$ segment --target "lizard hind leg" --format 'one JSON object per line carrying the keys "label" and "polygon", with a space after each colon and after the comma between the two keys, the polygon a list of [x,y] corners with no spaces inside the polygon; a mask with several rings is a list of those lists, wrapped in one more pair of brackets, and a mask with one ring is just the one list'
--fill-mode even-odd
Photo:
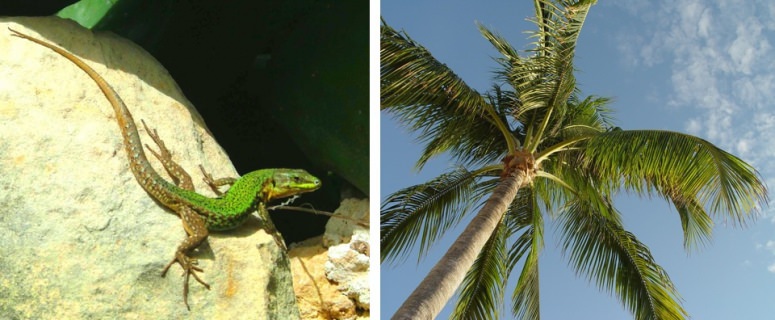
{"label": "lizard hind leg", "polygon": [[[191,275],[198,282],[204,286],[209,290],[211,286],[205,282],[196,273],[204,271],[196,265],[197,260],[189,256],[187,253],[196,248],[206,239],[209,234],[204,221],[202,217],[190,207],[186,206],[182,206],[173,209],[179,214],[184,228],[187,234],[187,238],[178,246],[174,257],[163,269],[161,276],[164,277],[169,269],[173,264],[178,263],[183,269],[185,278],[184,283],[183,296],[186,307],[190,310],[187,298],[189,289],[189,282]],[[142,119],[141,121],[147,133],[159,148],[158,153],[147,145],[146,148],[160,160],[166,170],[178,186],[184,189],[194,191],[194,187],[190,175],[177,163],[173,160],[169,151],[155,129],[150,129]]]}
{"label": "lizard hind leg", "polygon": [[188,190],[195,191],[190,175],[177,163],[172,158],[171,154],[155,129],[149,129],[143,119],[141,121],[147,133],[159,148],[158,152],[154,150],[146,144],[145,146],[162,164],[177,186]]}
{"label": "lizard hind leg", "polygon": [[182,206],[177,210],[181,217],[183,224],[188,236],[178,247],[174,257],[163,269],[161,276],[164,277],[169,269],[173,264],[178,263],[182,268],[185,276],[183,294],[184,302],[187,308],[190,310],[187,298],[189,289],[189,280],[191,276],[208,290],[210,289],[210,285],[201,279],[196,272],[203,272],[202,269],[196,266],[197,260],[189,256],[188,252],[196,248],[207,238],[208,234],[204,221],[201,216],[197,214],[194,210],[186,206]]}

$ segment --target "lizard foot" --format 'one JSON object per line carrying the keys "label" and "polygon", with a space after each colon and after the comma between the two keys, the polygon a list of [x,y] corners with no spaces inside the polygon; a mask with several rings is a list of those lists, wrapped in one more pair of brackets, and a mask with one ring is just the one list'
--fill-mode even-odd
{"label": "lizard foot", "polygon": [[192,275],[198,282],[204,286],[209,290],[211,286],[205,282],[198,276],[196,272],[203,272],[203,270],[195,265],[195,260],[190,258],[181,252],[177,252],[175,256],[165,267],[162,272],[161,276],[165,277],[166,273],[173,264],[176,263],[180,264],[184,271],[185,278],[183,294],[184,302],[188,310],[191,310],[187,300],[189,286],[189,277]]}
{"label": "lizard foot", "polygon": [[171,153],[161,138],[160,138],[156,129],[150,129],[145,122],[141,118],[141,122],[147,133],[157,145],[159,149],[158,153],[147,144],[145,146],[162,164],[173,180],[173,182],[181,188],[193,191],[194,187],[190,175],[176,162],[172,158]]}
{"label": "lizard foot", "polygon": [[238,179],[234,178],[224,178],[214,179],[211,174],[207,172],[201,164],[198,166],[203,174],[203,181],[215,192],[217,196],[220,196],[224,193],[219,190],[219,187],[226,185],[231,186]]}

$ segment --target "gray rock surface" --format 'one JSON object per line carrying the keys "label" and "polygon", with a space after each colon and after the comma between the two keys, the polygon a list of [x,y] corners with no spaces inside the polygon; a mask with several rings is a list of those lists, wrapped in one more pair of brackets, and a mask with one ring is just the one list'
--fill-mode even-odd
{"label": "gray rock surface", "polygon": [[309,239],[292,245],[289,253],[294,277],[294,285],[302,318],[311,320],[334,319],[361,320],[370,318],[370,297],[369,274],[370,268],[369,251],[369,201],[365,199],[344,199],[326,226],[326,230],[323,236]]}
{"label": "gray rock surface", "polygon": [[[183,305],[181,268],[175,264],[165,278],[160,277],[161,270],[172,257],[185,233],[177,216],[151,199],[135,180],[129,169],[118,127],[111,107],[94,82],[71,62],[39,45],[11,36],[8,27],[54,43],[81,57],[108,81],[122,97],[137,121],[141,119],[157,130],[176,160],[190,173],[199,193],[214,195],[204,184],[197,166],[202,163],[215,177],[237,176],[227,156],[209,134],[200,117],[162,66],[141,48],[128,41],[109,34],[94,34],[72,22],[53,18],[0,18],[0,208],[0,319],[115,319],[293,319],[299,317],[293,291],[288,259],[261,228],[256,217],[235,231],[212,234],[195,255],[204,271],[201,277],[213,287],[209,291],[192,279],[189,294],[190,312]],[[158,161],[149,154],[154,167],[166,177]],[[149,136],[141,130],[141,140],[152,145]]]}
{"label": "gray rock surface", "polygon": [[359,309],[370,310],[370,291],[369,282],[370,258],[369,214],[369,201],[365,199],[345,199],[327,224],[323,240],[323,245],[328,248],[328,260],[324,267],[327,278],[331,281],[338,284],[339,291],[354,301]]}

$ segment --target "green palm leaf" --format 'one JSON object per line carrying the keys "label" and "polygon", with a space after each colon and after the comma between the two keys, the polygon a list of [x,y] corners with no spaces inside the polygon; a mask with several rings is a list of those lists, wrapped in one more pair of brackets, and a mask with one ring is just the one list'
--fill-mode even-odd
{"label": "green palm leaf", "polygon": [[468,167],[475,167],[493,163],[501,159],[508,147],[506,142],[502,139],[491,138],[501,136],[499,129],[494,126],[473,122],[465,116],[458,117],[448,117],[443,126],[432,127],[426,129],[425,146],[417,164],[418,170],[431,158],[442,153],[447,152],[454,161]]}
{"label": "green palm leaf", "polygon": [[455,319],[498,319],[500,307],[502,304],[507,276],[506,265],[507,252],[506,243],[508,231],[505,225],[501,224],[492,235],[477,257],[473,265],[469,270],[464,279],[460,291],[460,297],[450,318]]}
{"label": "green palm leaf", "polygon": [[637,319],[685,319],[687,314],[680,304],[679,296],[666,272],[656,263],[647,247],[636,239],[634,235],[624,230],[620,222],[606,217],[619,216],[616,212],[602,213],[599,209],[614,211],[611,203],[605,200],[589,198],[587,202],[579,198],[568,204],[559,221],[561,226],[563,251],[569,256],[570,264],[578,273],[587,275],[590,280],[594,280],[600,288],[616,294]]}
{"label": "green palm leaf", "polygon": [[[512,301],[513,305],[512,310],[513,314],[519,319],[540,319],[539,278],[538,258],[540,250],[531,250],[525,258],[517,284],[512,295]],[[535,235],[532,229],[529,233],[525,233],[525,238]]]}
{"label": "green palm leaf", "polygon": [[614,190],[621,186],[639,194],[650,194],[655,192],[676,204],[678,208],[687,214],[693,214],[691,219],[705,224],[704,212],[694,207],[699,206],[706,208],[710,214],[723,215],[732,219],[735,223],[742,224],[755,217],[754,213],[759,209],[758,204],[767,202],[766,190],[756,170],[742,160],[702,139],[677,132],[640,130],[626,131],[616,130],[597,135],[588,140],[581,154],[586,171],[597,176],[600,180],[608,182],[607,189]]}
{"label": "green palm leaf", "polygon": [[380,240],[382,260],[393,260],[403,257],[419,239],[421,257],[438,237],[458,222],[471,208],[476,199],[483,195],[476,183],[477,176],[486,173],[486,169],[472,172],[460,167],[450,172],[442,175],[426,183],[402,189],[392,194],[383,202],[381,210],[381,236]]}
{"label": "green palm leaf", "polygon": [[705,211],[701,204],[695,199],[690,199],[687,201],[679,202],[675,200],[672,201],[678,211],[684,236],[684,246],[687,251],[700,244],[704,244],[710,241],[712,234],[714,224],[712,219]]}
{"label": "green palm leaf", "polygon": [[512,312],[518,319],[540,319],[538,258],[543,246],[543,217],[538,205],[536,194],[537,190],[533,188],[526,188],[521,190],[506,216],[506,224],[513,234],[521,233],[510,247],[508,261],[508,270],[509,274],[515,269],[520,261],[524,260],[521,272],[512,295]]}
{"label": "green palm leaf", "polygon": [[582,136],[594,135],[608,130],[614,127],[612,112],[607,106],[612,100],[608,98],[593,96],[589,96],[581,100],[575,95],[569,99],[570,108],[563,122],[554,128],[549,133],[550,137],[554,136],[558,137],[560,141],[567,140]]}
{"label": "green palm leaf", "polygon": [[[433,156],[449,151],[454,158],[464,161],[474,158],[476,163],[481,163],[479,156],[490,154],[503,144],[512,146],[517,143],[503,119],[483,95],[472,89],[445,65],[436,60],[425,48],[415,42],[405,33],[399,33],[383,22],[381,29],[381,50],[380,54],[381,78],[381,107],[397,117],[399,121],[418,133],[419,140],[426,143],[426,147],[417,164],[419,169]],[[487,139],[493,143],[477,149],[481,152],[471,153],[466,147],[479,146]],[[493,139],[493,137],[502,137],[505,139]]]}
{"label": "green palm leaf", "polygon": [[423,127],[419,124],[435,124],[430,117],[435,112],[446,114],[456,112],[473,115],[482,113],[482,105],[484,101],[479,93],[471,88],[444,64],[438,61],[422,46],[414,41],[405,33],[394,30],[383,21],[381,28],[381,48],[380,55],[381,89],[380,93],[382,109],[393,109],[397,112],[404,108],[419,105],[432,106],[438,110],[428,110],[429,115],[415,116],[416,110],[406,115],[411,123],[418,122],[416,126]]}
{"label": "green palm leaf", "polygon": [[531,50],[534,55],[529,59],[530,63],[524,63],[517,65],[505,65],[504,76],[519,94],[519,98],[522,103],[522,109],[514,116],[527,126],[526,148],[534,152],[542,142],[548,130],[563,121],[567,108],[567,102],[576,90],[573,63],[576,43],[590,7],[596,1],[560,1],[556,4],[551,1],[537,1],[536,6],[537,14],[534,22],[538,28],[532,36],[538,40],[535,44],[535,49]]}

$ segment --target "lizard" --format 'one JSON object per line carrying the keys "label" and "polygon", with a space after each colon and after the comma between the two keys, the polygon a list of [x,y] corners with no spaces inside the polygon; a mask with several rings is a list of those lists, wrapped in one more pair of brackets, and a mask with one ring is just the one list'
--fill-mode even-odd
{"label": "lizard", "polygon": [[[146,124],[142,121],[145,130],[158,147],[158,152],[145,145],[151,153],[159,159],[175,184],[168,182],[152,167],[145,154],[135,122],[129,110],[118,94],[106,80],[81,59],[60,47],[9,28],[13,36],[28,40],[51,50],[72,62],[92,79],[112,106],[123,140],[123,145],[128,158],[129,167],[140,186],[153,198],[179,215],[187,236],[177,248],[174,256],[168,264],[163,268],[161,276],[164,277],[171,266],[176,263],[182,267],[185,276],[183,292],[184,303],[189,311],[188,295],[190,275],[209,290],[210,286],[197,275],[202,269],[196,265],[196,259],[190,256],[190,252],[201,244],[207,237],[210,231],[220,231],[233,229],[242,225],[253,212],[257,210],[264,229],[273,236],[280,247],[284,249],[281,237],[269,218],[265,204],[272,200],[296,195],[316,190],[321,187],[321,180],[304,170],[279,168],[252,171],[239,178],[228,178],[214,179],[199,165],[204,175],[203,179],[215,192],[218,197],[212,198],[200,194],[195,191],[189,174],[171,158],[171,154],[155,130],[149,130]],[[218,187],[229,184],[229,189],[224,192],[219,192]]]}

